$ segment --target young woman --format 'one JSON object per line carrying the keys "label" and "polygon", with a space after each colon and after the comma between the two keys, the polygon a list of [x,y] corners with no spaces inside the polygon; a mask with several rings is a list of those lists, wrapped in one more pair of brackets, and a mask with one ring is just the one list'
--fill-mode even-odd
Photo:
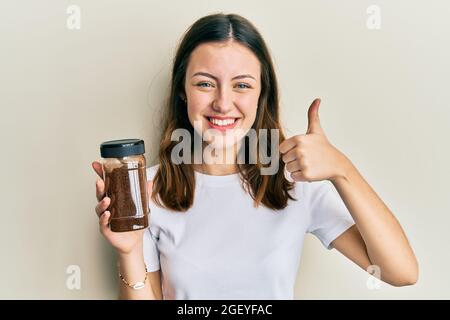
{"label": "young woman", "polygon": [[[190,27],[178,47],[173,66],[166,124],[162,136],[159,153],[159,165],[147,169],[150,194],[151,226],[145,230],[114,234],[108,227],[110,198],[105,197],[103,180],[96,181],[96,195],[99,202],[96,208],[101,232],[118,252],[120,276],[120,299],[292,299],[305,233],[313,233],[327,249],[335,248],[365,270],[373,264],[379,268],[382,280],[395,286],[411,285],[417,281],[419,264],[399,223],[389,209],[366,182],[349,159],[329,142],[320,124],[318,112],[320,100],[316,98],[308,110],[308,132],[285,139],[280,124],[277,80],[269,52],[261,35],[249,21],[238,15],[215,14],[201,18]],[[237,140],[223,140],[221,145],[214,139],[238,132],[260,131],[267,128],[268,150],[274,140],[279,148],[271,157],[277,161],[278,169],[274,174],[262,174],[263,164],[258,153],[256,163],[236,161],[240,151],[253,152],[242,136]],[[178,128],[201,137],[203,150],[214,143],[212,157],[227,153],[231,161],[173,163],[173,151],[178,142],[172,140],[172,133]],[[93,162],[93,169],[102,177],[101,163]],[[133,289],[133,283],[145,282],[143,289]]]}

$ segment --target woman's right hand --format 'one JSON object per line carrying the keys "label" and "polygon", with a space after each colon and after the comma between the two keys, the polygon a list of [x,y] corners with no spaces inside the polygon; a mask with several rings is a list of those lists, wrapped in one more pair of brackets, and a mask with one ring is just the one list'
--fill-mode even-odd
{"label": "woman's right hand", "polygon": [[[95,212],[99,218],[99,227],[102,234],[113,247],[117,250],[119,254],[128,254],[136,250],[140,250],[142,243],[145,229],[135,231],[123,232],[112,232],[109,226],[109,222],[111,213],[107,210],[110,204],[111,199],[105,196],[105,185],[103,179],[103,171],[101,163],[94,161],[91,165],[100,178],[96,182],[96,195],[98,202],[95,208]],[[150,199],[152,188],[152,182],[148,180],[148,185],[147,187],[149,198]]]}

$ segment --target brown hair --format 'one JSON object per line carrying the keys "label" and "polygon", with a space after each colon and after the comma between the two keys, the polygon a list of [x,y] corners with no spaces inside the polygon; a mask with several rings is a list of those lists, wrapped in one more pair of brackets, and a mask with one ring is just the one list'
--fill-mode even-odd
{"label": "brown hair", "polygon": [[[257,132],[261,129],[267,129],[268,149],[271,144],[270,129],[279,129],[279,144],[285,139],[279,120],[279,101],[277,81],[271,57],[262,37],[255,27],[247,19],[235,14],[226,14],[219,13],[206,16],[199,19],[188,29],[178,47],[174,60],[171,78],[171,86],[167,104],[167,117],[164,127],[159,150],[159,158],[160,164],[153,180],[152,199],[158,204],[172,210],[179,211],[186,211],[192,206],[195,192],[195,173],[191,164],[182,163],[177,165],[171,161],[171,152],[177,142],[171,140],[172,133],[175,129],[185,128],[194,136],[194,129],[188,119],[187,108],[183,100],[185,96],[184,87],[185,76],[190,56],[193,50],[202,43],[211,42],[236,41],[250,49],[259,59],[261,67],[261,88],[255,122],[252,127]],[[277,210],[285,208],[289,199],[296,200],[287,192],[294,187],[294,183],[287,181],[284,175],[284,162],[279,158],[279,169],[275,175],[261,175],[260,170],[262,166],[257,155],[257,164],[237,164],[242,181],[254,201],[255,207],[261,203],[266,207]],[[245,154],[249,153],[249,144],[242,144],[246,147]],[[265,153],[270,155],[270,149]]]}

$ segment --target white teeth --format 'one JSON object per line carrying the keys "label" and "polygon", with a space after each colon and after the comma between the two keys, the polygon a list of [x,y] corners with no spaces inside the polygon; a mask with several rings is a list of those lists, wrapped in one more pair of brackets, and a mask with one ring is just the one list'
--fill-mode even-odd
{"label": "white teeth", "polygon": [[236,119],[231,119],[221,120],[213,118],[209,118],[209,121],[215,125],[220,126],[226,126],[234,123]]}

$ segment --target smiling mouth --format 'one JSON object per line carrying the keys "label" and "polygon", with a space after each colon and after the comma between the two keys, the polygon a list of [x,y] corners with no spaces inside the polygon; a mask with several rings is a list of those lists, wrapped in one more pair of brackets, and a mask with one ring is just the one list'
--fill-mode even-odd
{"label": "smiling mouth", "polygon": [[232,118],[220,119],[212,117],[207,117],[208,121],[212,124],[216,126],[228,126],[234,124],[237,120],[239,118]]}
{"label": "smiling mouth", "polygon": [[209,126],[212,128],[221,130],[232,129],[235,127],[238,122],[240,118],[230,117],[215,117],[205,116],[205,117],[208,121]]}

